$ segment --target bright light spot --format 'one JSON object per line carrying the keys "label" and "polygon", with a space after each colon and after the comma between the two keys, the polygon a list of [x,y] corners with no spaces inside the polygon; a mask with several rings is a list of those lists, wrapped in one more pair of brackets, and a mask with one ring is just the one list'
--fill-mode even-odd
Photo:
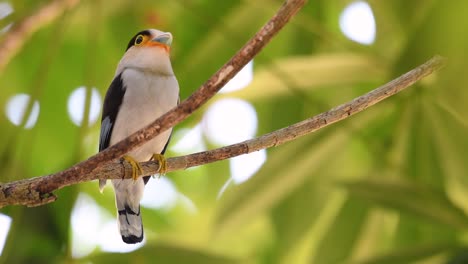
{"label": "bright light spot", "polygon": [[80,193],[73,209],[71,216],[72,240],[72,256],[75,258],[80,258],[89,255],[98,245],[103,251],[114,252],[129,252],[137,249],[144,245],[145,240],[141,243],[134,245],[125,244],[121,238],[117,224],[117,218],[116,214],[112,216],[108,214],[106,210],[101,208],[91,197],[84,193]]}
{"label": "bright light spot", "polygon": [[165,177],[158,178],[152,179],[146,184],[144,194],[140,204],[145,207],[156,209],[170,209],[176,204],[178,196],[178,192],[173,184],[170,180]]}
{"label": "bright light spot", "polygon": [[3,34],[7,32],[13,25],[13,23],[9,23],[11,24],[6,25],[4,28],[0,29],[0,34]]}
{"label": "bright light spot", "polygon": [[118,228],[117,222],[117,218],[114,219],[107,222],[101,227],[100,234],[98,242],[100,246],[102,251],[109,252],[116,252],[125,253],[133,251],[145,245],[146,241],[145,236],[141,243],[133,244],[127,244],[123,242],[120,234]]}
{"label": "bright light spot", "polygon": [[261,167],[265,162],[267,157],[266,155],[266,151],[262,149],[262,150],[239,156],[230,159],[230,167],[231,177],[227,181],[221,188],[217,196],[218,200],[232,183],[240,184],[246,181],[252,177]]}
{"label": "bright light spot", "polygon": [[266,161],[266,152],[263,148],[262,150],[243,155],[230,159],[230,166],[231,176],[235,183],[239,184],[247,180],[257,172]]}
{"label": "bright light spot", "polygon": [[141,247],[143,243],[136,245],[128,245],[123,242],[120,235],[117,224],[117,218],[115,215],[111,216],[106,213],[104,209],[100,208],[96,202],[91,197],[84,193],[80,193],[73,209],[71,217],[72,237],[72,256],[75,258],[80,258],[89,254],[99,245],[104,251],[115,252],[129,252]]}
{"label": "bright light spot", "polygon": [[205,134],[210,141],[222,145],[237,143],[251,138],[256,134],[257,126],[257,116],[254,107],[246,101],[238,99],[222,99],[212,104],[204,115],[202,123]]}
{"label": "bright light spot", "polygon": [[179,138],[176,144],[171,147],[171,150],[180,154],[185,153],[189,153],[198,152],[206,150],[206,147],[203,141],[202,136],[202,129],[200,123],[191,129],[181,129],[177,130],[173,137],[174,138]]}
{"label": "bright light spot", "polygon": [[[21,124],[30,100],[30,96],[27,94],[17,94],[9,99],[6,105],[6,114],[8,118],[14,125],[18,126]],[[24,127],[28,129],[32,128],[35,124],[37,120],[39,113],[40,108],[38,101],[34,101],[31,112]]]}
{"label": "bright light spot", "polygon": [[14,9],[13,8],[9,3],[5,2],[0,2],[0,19],[3,19],[12,13],[13,13]]}
{"label": "bright light spot", "polygon": [[250,61],[220,90],[220,93],[226,93],[231,92],[242,89],[249,85],[253,78],[253,61]]}
{"label": "bright light spot", "polygon": [[362,1],[358,1],[350,4],[344,9],[340,17],[339,25],[342,31],[348,38],[359,43],[369,45],[373,43],[375,39],[376,29],[375,20],[371,9],[367,2]]}
{"label": "bright light spot", "polygon": [[[83,87],[79,87],[72,92],[68,99],[67,107],[69,115],[73,123],[79,126],[82,124],[83,119],[86,96],[86,88],[82,86]],[[91,98],[89,116],[88,120],[88,124],[91,125],[96,122],[99,116],[101,108],[101,97],[99,93],[95,88],[91,88]]]}
{"label": "bright light spot", "polygon": [[[5,2],[0,2],[0,20],[5,18],[11,14],[12,14],[14,10],[12,6],[9,3]],[[10,23],[1,29],[0,30],[0,34],[2,34],[9,30],[12,27],[13,23]]]}
{"label": "bright light spot", "polygon": [[10,229],[12,220],[11,217],[8,216],[0,213],[0,256],[1,256],[7,237]]}
{"label": "bright light spot", "polygon": [[194,214],[198,212],[198,210],[196,206],[191,199],[181,193],[179,193],[179,197],[178,195],[179,200],[184,207],[189,213]]}
{"label": "bright light spot", "polygon": [[103,220],[101,214],[101,210],[94,200],[86,194],[80,193],[74,206],[71,216],[72,240],[72,256],[75,258],[83,257],[91,253],[96,247],[99,236],[99,232],[103,224]]}

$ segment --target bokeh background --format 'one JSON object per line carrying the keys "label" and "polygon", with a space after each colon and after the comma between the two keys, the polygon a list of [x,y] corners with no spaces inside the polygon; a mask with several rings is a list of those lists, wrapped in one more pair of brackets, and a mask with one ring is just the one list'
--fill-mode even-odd
{"label": "bokeh background", "polygon": [[[39,208],[7,207],[0,210],[0,263],[325,263],[468,263],[468,154],[467,89],[468,1],[420,0],[359,1],[339,0],[311,0],[300,12],[259,55],[211,101],[176,128],[166,156],[178,156],[242,141],[289,125],[324,111],[364,93],[415,67],[436,54],[448,57],[448,66],[403,92],[353,117],[288,144],[228,160],[173,173],[150,181],[141,205],[146,239],[136,246],[124,245],[117,233],[113,190],[108,186],[101,195],[96,181],[73,186],[57,191],[59,200]],[[0,181],[5,182],[58,172],[97,153],[102,100],[129,39],[137,32],[148,27],[173,32],[172,63],[181,87],[181,98],[185,99],[218,69],[271,17],[282,4],[280,0],[208,0],[140,1],[68,0],[62,1],[25,0],[21,1],[0,1],[0,45],[26,21],[31,20],[15,48],[8,50],[3,46],[0,68]]]}

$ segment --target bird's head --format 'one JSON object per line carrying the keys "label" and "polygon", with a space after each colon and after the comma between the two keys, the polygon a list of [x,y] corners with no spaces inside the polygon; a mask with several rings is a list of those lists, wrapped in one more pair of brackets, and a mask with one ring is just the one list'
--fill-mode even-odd
{"label": "bird's head", "polygon": [[172,42],[172,35],[168,32],[164,32],[154,29],[147,29],[136,34],[129,42],[126,52],[121,60],[116,72],[120,72],[127,68],[131,68],[136,70],[153,72],[165,75],[172,75],[173,73],[169,55]]}

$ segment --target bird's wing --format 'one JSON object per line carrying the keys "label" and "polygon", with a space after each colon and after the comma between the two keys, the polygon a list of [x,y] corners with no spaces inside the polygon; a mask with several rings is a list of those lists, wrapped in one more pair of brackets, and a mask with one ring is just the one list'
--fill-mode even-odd
{"label": "bird's wing", "polygon": [[103,108],[101,123],[100,141],[99,146],[99,152],[105,149],[109,146],[112,133],[113,126],[115,123],[119,109],[122,103],[126,89],[125,88],[122,81],[121,74],[120,74],[115,77],[110,86],[105,97]]}
{"label": "bird's wing", "polygon": [[[112,133],[113,127],[117,118],[118,112],[123,100],[126,89],[125,89],[120,73],[114,79],[111,84],[106,94],[104,102],[101,122],[101,126],[99,148],[99,152],[109,147],[111,137]],[[106,183],[106,180],[100,180],[99,184],[101,191],[104,187]]]}

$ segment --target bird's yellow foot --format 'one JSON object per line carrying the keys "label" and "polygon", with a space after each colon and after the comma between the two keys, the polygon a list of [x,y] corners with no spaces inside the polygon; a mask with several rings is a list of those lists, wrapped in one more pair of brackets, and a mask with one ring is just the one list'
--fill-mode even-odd
{"label": "bird's yellow foot", "polygon": [[122,158],[132,166],[132,178],[135,182],[142,173],[143,175],[143,171],[142,168],[138,162],[139,161],[134,160],[131,156],[126,155]]}
{"label": "bird's yellow foot", "polygon": [[161,154],[153,154],[152,159],[152,160],[157,161],[158,161],[159,166],[158,173],[159,176],[164,175],[166,175],[165,174],[167,170],[167,165],[165,157]]}

